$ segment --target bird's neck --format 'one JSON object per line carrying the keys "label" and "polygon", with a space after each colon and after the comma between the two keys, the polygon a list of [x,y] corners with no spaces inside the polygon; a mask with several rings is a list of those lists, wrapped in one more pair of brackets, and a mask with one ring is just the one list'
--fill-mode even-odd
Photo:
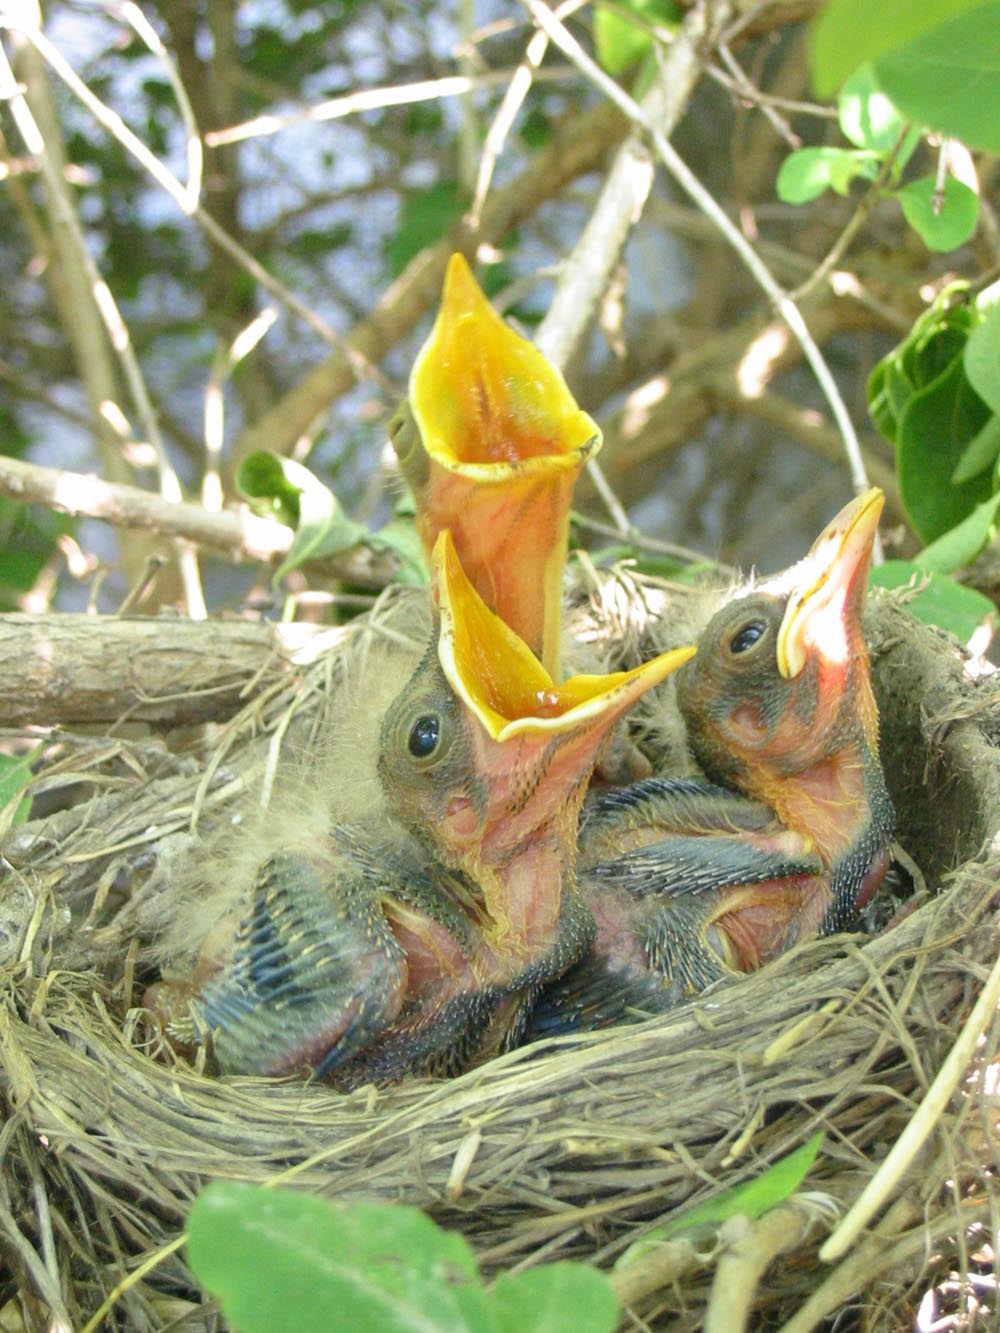
{"label": "bird's neck", "polygon": [[782,823],[806,836],[826,866],[832,866],[857,845],[873,821],[878,808],[888,803],[882,771],[877,757],[860,728],[859,733],[833,753],[825,756],[806,769],[769,784],[765,798],[772,806]]}
{"label": "bird's neck", "polygon": [[503,968],[516,970],[549,952],[558,934],[566,894],[576,892],[576,809],[563,808],[551,821],[538,825],[512,842],[508,835],[496,847],[487,842],[474,875],[481,888],[489,923],[483,935],[485,949],[503,961]]}

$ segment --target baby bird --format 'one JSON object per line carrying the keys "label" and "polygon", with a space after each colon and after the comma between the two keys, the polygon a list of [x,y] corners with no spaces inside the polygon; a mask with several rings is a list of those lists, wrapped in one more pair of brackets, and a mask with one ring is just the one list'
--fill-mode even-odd
{"label": "baby bird", "polygon": [[485,605],[466,577],[447,531],[434,546],[433,567],[437,622],[430,649],[383,719],[378,766],[390,817],[324,830],[289,831],[253,876],[249,894],[208,939],[189,982],[165,982],[151,1001],[171,1036],[209,1043],[222,1072],[275,1074],[307,1070],[347,1083],[391,1081],[409,1072],[454,1073],[516,1042],[528,1005],[540,986],[579,959],[593,937],[593,921],[576,885],[576,839],[579,810],[594,765],[610,729],[638,697],[690,657],[693,647],[666,653],[628,672],[602,677],[576,677],[557,685],[519,637]]}
{"label": "baby bird", "polygon": [[530,1031],[535,1036],[621,1020],[629,1010],[662,1011],[723,976],[756,968],[800,940],[846,928],[875,891],[888,866],[894,817],[878,756],[878,723],[861,623],[869,561],[884,497],[874,488],[848,504],[826,527],[802,562],[734,597],[713,616],[699,640],[697,656],[677,676],[677,693],[691,748],[708,781],[651,779],[597,797],[585,810],[580,836],[581,883],[597,927],[589,955],[547,990],[535,1012]]}

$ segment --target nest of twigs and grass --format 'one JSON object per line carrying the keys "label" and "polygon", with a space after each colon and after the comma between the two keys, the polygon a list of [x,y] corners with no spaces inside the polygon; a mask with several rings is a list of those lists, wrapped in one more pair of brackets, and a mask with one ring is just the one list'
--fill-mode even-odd
{"label": "nest of twigs and grass", "polygon": [[[178,868],[280,786],[286,749],[296,747],[295,763],[343,720],[346,684],[372,648],[415,654],[422,648],[405,593],[395,591],[310,665],[247,672],[245,704],[233,717],[162,738],[136,727],[100,735],[51,732],[34,776],[35,805],[51,812],[8,833],[0,986],[0,1093],[4,1106],[0,1200],[0,1325],[83,1329],[99,1312],[107,1329],[218,1329],[219,1314],[191,1277],[177,1241],[193,1198],[210,1178],[277,1181],[338,1199],[411,1202],[471,1239],[485,1273],[569,1257],[611,1268],[627,1246],[680,1208],[732,1189],[823,1130],[826,1141],[802,1192],[757,1223],[728,1223],[711,1235],[671,1240],[616,1277],[625,1327],[735,1329],[748,1311],[754,1328],[810,1330],[841,1311],[837,1328],[910,1329],[921,1304],[928,1323],[996,1307],[987,1284],[994,1228],[995,1108],[990,1078],[1000,1026],[989,1024],[929,1123],[923,1144],[845,1257],[824,1263],[818,1251],[912,1121],[961,1036],[998,954],[996,903],[1000,848],[1000,692],[992,675],[972,672],[955,641],[920,624],[888,597],[871,607],[868,623],[887,777],[898,814],[902,857],[864,933],[812,942],[653,1021],[521,1049],[456,1079],[342,1093],[295,1079],[214,1078],[161,1051],[136,1006],[153,973],[151,947]],[[691,596],[619,573],[578,599],[574,625],[613,661],[636,655],[669,600]],[[641,743],[662,743],[636,718]]]}

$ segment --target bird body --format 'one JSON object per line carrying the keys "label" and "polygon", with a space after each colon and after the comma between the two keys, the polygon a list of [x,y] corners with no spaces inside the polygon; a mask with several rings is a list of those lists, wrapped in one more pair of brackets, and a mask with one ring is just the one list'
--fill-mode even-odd
{"label": "bird body", "polygon": [[219,919],[189,978],[164,982],[151,1000],[169,1035],[210,1046],[223,1072],[283,1073],[305,1068],[349,1082],[389,1081],[409,1072],[453,1072],[518,1040],[528,1006],[541,985],[561,974],[586,951],[595,930],[575,877],[578,815],[594,765],[613,725],[640,695],[688,659],[693,648],[666,653],[629,671],[554,682],[520,638],[485,605],[465,575],[448,532],[436,542],[433,562],[436,623],[431,644],[414,673],[387,709],[380,730],[378,770],[388,818],[298,832],[256,866],[246,895]]}
{"label": "bird body", "polygon": [[802,939],[846,928],[877,887],[888,866],[893,814],[878,756],[878,726],[861,623],[868,565],[883,497],[871,490],[847,506],[824,530],[805,559],[781,575],[738,593],[715,613],[699,639],[697,656],[677,674],[677,696],[691,748],[708,781],[651,779],[595,798],[584,814],[580,837],[581,885],[597,924],[589,955],[550,987],[535,1010],[531,1030],[536,1035],[616,1021],[630,1009],[659,1010],[731,973],[754,969]]}

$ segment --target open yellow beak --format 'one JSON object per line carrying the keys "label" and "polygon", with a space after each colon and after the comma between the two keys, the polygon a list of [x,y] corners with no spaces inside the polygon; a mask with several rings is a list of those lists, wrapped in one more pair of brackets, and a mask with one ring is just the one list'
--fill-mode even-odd
{"label": "open yellow beak", "polygon": [[492,310],[461,254],[453,254],[447,269],[441,307],[431,334],[418,355],[409,379],[409,421],[403,415],[392,440],[416,499],[418,530],[429,555],[442,529],[451,529],[462,566],[480,595],[542,661],[550,675],[559,675],[562,582],[572,490],[582,466],[600,449],[601,435],[596,423],[577,406],[562,376],[531,343],[516,333]]}
{"label": "open yellow beak", "polygon": [[859,628],[871,553],[885,496],[879,488],[871,488],[847,504],[823,530],[804,559],[776,579],[766,582],[762,587],[787,594],[788,604],[777,636],[777,666],[786,680],[798,676],[806,664],[809,646],[816,643],[829,661],[845,660],[853,648],[854,631]]}
{"label": "open yellow beak", "polygon": [[494,740],[500,743],[518,735],[567,733],[599,719],[606,729],[648,689],[659,683],[696,653],[693,645],[666,652],[632,670],[604,675],[578,675],[558,684],[516,633],[487,606],[465,574],[450,533],[444,530],[437,539],[432,556],[433,591],[440,615],[439,658],[449,684]]}

